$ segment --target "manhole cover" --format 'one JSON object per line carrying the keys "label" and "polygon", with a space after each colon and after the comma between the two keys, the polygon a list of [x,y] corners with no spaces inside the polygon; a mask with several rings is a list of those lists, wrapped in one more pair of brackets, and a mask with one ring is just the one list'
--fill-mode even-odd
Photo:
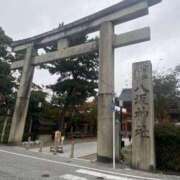
{"label": "manhole cover", "polygon": [[46,178],[50,177],[51,176],[47,173],[45,173],[41,175],[41,177]]}
{"label": "manhole cover", "polygon": [[70,163],[73,162],[69,160],[67,161],[66,162],[66,163]]}
{"label": "manhole cover", "polygon": [[100,180],[104,180],[104,178],[102,177],[97,177],[96,179]]}

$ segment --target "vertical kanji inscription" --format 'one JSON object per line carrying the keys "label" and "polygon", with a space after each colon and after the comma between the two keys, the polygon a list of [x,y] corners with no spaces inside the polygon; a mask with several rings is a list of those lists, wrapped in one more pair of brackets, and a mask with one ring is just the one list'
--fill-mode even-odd
{"label": "vertical kanji inscription", "polygon": [[133,137],[132,152],[132,163],[133,167],[140,169],[147,170],[151,170],[149,169],[155,168],[154,151],[154,109],[153,98],[152,75],[152,66],[150,61],[143,61],[145,62],[141,62],[135,63],[133,65],[133,75],[132,88],[133,100],[132,125],[133,123],[132,130]]}

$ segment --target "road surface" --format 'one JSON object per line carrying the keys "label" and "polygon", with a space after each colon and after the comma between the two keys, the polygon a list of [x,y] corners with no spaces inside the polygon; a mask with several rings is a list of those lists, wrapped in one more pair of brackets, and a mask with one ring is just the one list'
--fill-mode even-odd
{"label": "road surface", "polygon": [[74,160],[53,155],[49,155],[41,153],[34,152],[28,151],[18,147],[6,146],[0,146],[0,180],[47,180],[99,180],[103,179],[110,180],[180,180],[180,177],[172,176],[155,175],[148,173],[130,170],[120,169],[112,170],[111,165],[107,165],[96,163],[91,163],[86,161],[78,160]]}

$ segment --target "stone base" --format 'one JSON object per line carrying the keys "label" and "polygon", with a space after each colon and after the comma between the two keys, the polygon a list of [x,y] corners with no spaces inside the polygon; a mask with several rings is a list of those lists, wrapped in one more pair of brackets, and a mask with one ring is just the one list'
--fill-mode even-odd
{"label": "stone base", "polygon": [[[99,162],[108,163],[112,163],[113,161],[113,159],[108,157],[101,156],[97,155],[97,161]],[[120,161],[120,159],[116,157],[116,163],[119,163]]]}
{"label": "stone base", "polygon": [[140,170],[141,171],[155,173],[156,171],[156,167],[152,165],[148,166],[150,167],[145,169],[146,168],[140,168],[136,166],[133,166],[131,163],[131,168],[135,170]]}
{"label": "stone base", "polygon": [[[101,156],[97,155],[97,160],[98,162],[107,163],[112,163],[113,161],[113,159],[108,157]],[[120,161],[117,157],[116,159],[116,163],[119,163]]]}
{"label": "stone base", "polygon": [[97,161],[99,162],[108,163],[112,163],[113,162],[112,158],[102,156],[98,155],[97,156]]}
{"label": "stone base", "polygon": [[9,142],[5,145],[10,146],[21,146],[22,144],[22,142]]}

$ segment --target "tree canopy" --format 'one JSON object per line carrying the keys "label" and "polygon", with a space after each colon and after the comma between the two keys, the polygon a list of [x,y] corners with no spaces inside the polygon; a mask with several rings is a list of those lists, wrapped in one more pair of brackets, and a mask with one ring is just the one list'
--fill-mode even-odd
{"label": "tree canopy", "polygon": [[[48,86],[55,92],[56,96],[52,99],[62,108],[62,110],[59,121],[59,126],[62,130],[63,127],[64,119],[65,112],[68,110],[75,110],[77,106],[78,106],[84,103],[87,99],[88,98],[96,95],[97,91],[96,92],[97,87],[98,71],[98,53],[96,52],[95,52],[87,54],[72,58],[67,58],[56,62],[52,65],[48,67],[50,73],[59,75],[59,77],[56,83],[55,84]],[[83,35],[79,35],[70,40],[70,46],[71,46],[87,42],[87,36]]]}
{"label": "tree canopy", "polygon": [[156,119],[160,122],[164,122],[168,120],[169,119],[169,115],[173,112],[180,113],[180,81],[179,77],[180,73],[179,69],[180,69],[178,66],[173,70],[171,70],[167,73],[163,74],[164,73],[155,74],[153,78],[154,87],[154,91],[155,111],[155,115]]}
{"label": "tree canopy", "polygon": [[40,91],[32,91],[31,93],[29,105],[28,112],[28,116],[31,116],[32,118],[35,117],[35,118],[39,117],[40,110],[42,107],[43,106],[44,106],[46,102],[46,98],[47,94],[39,90]]}
{"label": "tree canopy", "polygon": [[4,113],[8,110],[6,109],[11,107],[14,100],[13,91],[14,83],[14,79],[11,73],[9,63],[13,56],[12,55],[10,49],[10,45],[12,41],[12,39],[6,35],[2,28],[0,26],[0,105],[1,113]]}

